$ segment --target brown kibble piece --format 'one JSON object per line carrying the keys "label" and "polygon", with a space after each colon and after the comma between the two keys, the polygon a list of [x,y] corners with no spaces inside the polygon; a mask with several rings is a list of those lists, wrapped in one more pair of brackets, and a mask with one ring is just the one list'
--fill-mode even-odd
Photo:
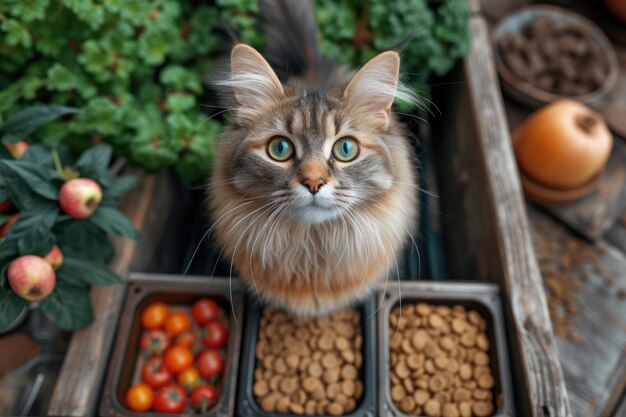
{"label": "brown kibble piece", "polygon": [[441,375],[435,375],[430,379],[429,384],[429,388],[431,392],[436,392],[440,391],[445,388],[445,383]]}
{"label": "brown kibble piece", "polygon": [[437,329],[439,329],[444,326],[444,321],[440,315],[436,314],[431,314],[429,317],[429,324],[432,328]]}
{"label": "brown kibble piece", "polygon": [[484,389],[491,389],[494,385],[494,380],[492,376],[488,374],[482,374],[478,379],[478,386],[479,386]]}
{"label": "brown kibble piece", "polygon": [[327,369],[336,367],[338,365],[339,361],[335,353],[330,352],[323,355],[322,360],[322,366]]}
{"label": "brown kibble piece", "polygon": [[406,414],[412,414],[415,409],[416,405],[416,403],[413,397],[407,396],[401,401],[399,406],[400,410]]}
{"label": "brown kibble piece", "polygon": [[335,402],[329,404],[326,408],[327,413],[333,416],[340,416],[344,414],[344,409],[342,405]]}
{"label": "brown kibble piece", "polygon": [[411,340],[411,342],[413,346],[416,350],[421,351],[423,350],[427,342],[429,341],[430,337],[426,331],[422,330],[418,330],[413,336]]}
{"label": "brown kibble piece", "polygon": [[335,368],[330,368],[332,369],[327,369],[324,373],[322,378],[325,383],[329,384],[335,382],[339,380],[340,373],[339,369]]}
{"label": "brown kibble piece", "polygon": [[318,387],[321,387],[321,382],[318,378],[311,376],[307,377],[303,380],[302,386],[305,392],[311,393],[315,391]]}
{"label": "brown kibble piece", "polygon": [[452,329],[455,333],[460,334],[461,334],[465,331],[466,327],[466,323],[464,320],[458,319],[454,319],[452,322]]}
{"label": "brown kibble piece", "polygon": [[353,380],[357,379],[358,373],[357,369],[355,366],[348,364],[349,365],[344,365],[341,370],[341,377],[346,380]]}
{"label": "brown kibble piece", "polygon": [[343,337],[344,336],[339,336],[335,341],[335,346],[338,350],[342,351],[346,350],[350,348],[350,343],[347,338]]}
{"label": "brown kibble piece", "polygon": [[417,404],[421,406],[426,404],[430,398],[430,394],[427,390],[420,389],[415,392],[414,397]]}
{"label": "brown kibble piece", "polygon": [[459,417],[460,414],[456,404],[448,403],[447,403],[443,405],[442,413],[442,417]]}
{"label": "brown kibble piece", "polygon": [[460,416],[463,417],[471,417],[472,415],[472,410],[471,403],[467,401],[466,401],[459,403],[459,408]]}
{"label": "brown kibble piece", "polygon": [[304,408],[301,404],[291,403],[290,406],[290,410],[292,413],[300,415],[304,414],[305,410]]}
{"label": "brown kibble piece", "polygon": [[406,395],[405,388],[401,385],[396,385],[392,387],[391,392],[391,397],[396,403],[401,401]]}
{"label": "brown kibble piece", "polygon": [[326,334],[320,338],[318,342],[318,346],[320,350],[325,351],[329,351],[333,349],[334,343],[333,337],[328,334]]}
{"label": "brown kibble piece", "polygon": [[460,403],[461,402],[470,400],[472,395],[470,391],[464,388],[459,388],[457,389],[456,389],[453,395],[453,401],[456,402]]}
{"label": "brown kibble piece", "polygon": [[288,367],[292,369],[294,369],[298,368],[299,362],[300,362],[298,354],[292,353],[287,356],[286,361]]}
{"label": "brown kibble piece", "polygon": [[402,361],[397,363],[394,369],[395,374],[400,378],[402,379],[407,377],[410,375],[410,371],[405,362]]}
{"label": "brown kibble piece", "polygon": [[265,397],[269,392],[269,387],[267,383],[265,381],[259,380],[254,384],[253,388],[253,392],[256,397],[259,398]]}
{"label": "brown kibble piece", "polygon": [[493,404],[492,404],[488,402],[477,402],[473,404],[472,409],[473,413],[478,417],[487,417],[492,415],[493,413],[493,408],[494,410]]}
{"label": "brown kibble piece", "polygon": [[489,356],[485,353],[481,351],[482,352],[477,352],[475,356],[474,357],[474,363],[479,366],[485,366],[489,364]]}
{"label": "brown kibble piece", "polygon": [[469,380],[472,376],[472,368],[467,364],[461,364],[459,368],[459,374],[462,380]]}
{"label": "brown kibble piece", "polygon": [[288,398],[284,397],[279,397],[277,402],[276,405],[276,410],[278,413],[282,413],[284,414],[288,412],[289,410],[290,402]]}
{"label": "brown kibble piece", "polygon": [[260,400],[260,405],[263,410],[267,412],[274,412],[276,409],[276,405],[278,398],[278,396],[272,395],[268,395],[268,396]]}
{"label": "brown kibble piece", "polygon": [[280,389],[283,393],[288,395],[291,394],[298,388],[296,380],[291,378],[284,378],[280,383]]}
{"label": "brown kibble piece", "polygon": [[356,392],[356,385],[354,381],[352,380],[346,380],[341,383],[341,390],[343,394],[349,397],[354,397]]}
{"label": "brown kibble piece", "polygon": [[309,375],[316,377],[321,377],[323,373],[323,369],[319,362],[314,362],[309,366],[308,371]]}
{"label": "brown kibble piece", "polygon": [[433,399],[431,399],[425,404],[423,409],[425,414],[430,417],[440,417],[441,415],[441,405],[437,400]]}

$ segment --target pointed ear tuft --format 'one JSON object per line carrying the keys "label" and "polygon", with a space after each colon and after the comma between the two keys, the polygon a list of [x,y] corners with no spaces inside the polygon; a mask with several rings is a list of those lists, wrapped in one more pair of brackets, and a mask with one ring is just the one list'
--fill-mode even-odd
{"label": "pointed ear tuft", "polygon": [[238,44],[233,49],[231,55],[231,74],[229,79],[219,84],[232,87],[234,91],[237,102],[239,106],[238,111],[249,116],[253,116],[274,100],[281,98],[283,95],[283,88],[278,78],[270,66],[260,53],[250,46],[243,44]]}
{"label": "pointed ear tuft", "polygon": [[362,67],[352,79],[344,91],[344,96],[352,109],[368,114],[387,128],[389,121],[389,113],[397,92],[400,61],[400,57],[398,53],[394,51],[386,51],[374,57]]}

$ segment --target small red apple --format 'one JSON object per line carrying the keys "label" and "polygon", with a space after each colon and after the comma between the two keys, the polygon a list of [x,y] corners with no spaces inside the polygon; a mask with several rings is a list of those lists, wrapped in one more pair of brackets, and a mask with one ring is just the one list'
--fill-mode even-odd
{"label": "small red apple", "polygon": [[13,207],[13,205],[11,201],[7,199],[7,200],[0,202],[0,213],[8,211]]}
{"label": "small red apple", "polygon": [[43,259],[50,264],[54,269],[54,270],[58,270],[62,265],[64,259],[63,254],[58,245],[54,245],[52,249]]}
{"label": "small red apple", "polygon": [[80,178],[68,181],[61,187],[59,195],[59,201],[61,209],[67,214],[72,217],[80,219],[88,218],[94,213],[102,199],[102,190],[99,184],[91,179]]}
{"label": "small red apple", "polygon": [[18,160],[22,158],[24,154],[27,150],[29,148],[29,144],[25,141],[18,141],[18,142],[10,144],[5,144],[6,149],[7,148],[14,158]]}
{"label": "small red apple", "polygon": [[55,286],[56,278],[54,270],[52,266],[42,258],[34,255],[25,255],[14,260],[9,266],[7,274],[9,284],[13,291],[20,297],[29,301],[39,301],[47,297],[53,290]]}
{"label": "small red apple", "polygon": [[18,220],[19,214],[15,214],[7,220],[4,224],[0,225],[0,238],[6,236],[8,233],[11,226]]}

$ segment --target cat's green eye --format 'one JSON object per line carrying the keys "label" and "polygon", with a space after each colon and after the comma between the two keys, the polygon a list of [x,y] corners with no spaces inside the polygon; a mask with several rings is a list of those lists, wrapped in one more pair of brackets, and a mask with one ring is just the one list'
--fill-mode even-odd
{"label": "cat's green eye", "polygon": [[349,162],[355,159],[359,155],[360,147],[359,143],[354,139],[349,137],[345,137],[336,141],[332,148],[333,155],[336,159],[342,162]]}
{"label": "cat's green eye", "polygon": [[289,159],[293,156],[294,151],[294,147],[291,141],[287,138],[278,136],[271,139],[267,146],[267,152],[270,157],[275,160],[281,162],[285,161]]}

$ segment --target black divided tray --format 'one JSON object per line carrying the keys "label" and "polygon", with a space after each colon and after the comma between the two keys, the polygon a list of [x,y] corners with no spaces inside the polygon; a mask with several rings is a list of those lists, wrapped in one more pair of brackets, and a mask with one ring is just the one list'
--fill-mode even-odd
{"label": "black divided tray", "polygon": [[495,384],[492,392],[496,403],[495,412],[491,417],[509,417],[515,415],[515,411],[508,348],[499,288],[496,284],[470,282],[404,282],[399,285],[390,283],[384,290],[379,291],[379,303],[381,307],[378,312],[379,380],[378,388],[379,408],[377,415],[381,417],[411,417],[397,409],[390,396],[389,317],[392,309],[400,304],[400,298],[404,305],[415,302],[422,302],[434,305],[445,305],[450,306],[459,304],[469,309],[476,310],[487,322],[487,334],[490,344],[491,367],[494,374]]}
{"label": "black divided tray", "polygon": [[[246,319],[244,343],[243,347],[238,387],[237,412],[237,417],[299,417],[294,414],[270,413],[263,411],[256,402],[252,390],[256,358],[255,359],[256,343],[258,339],[259,324],[262,313],[262,307],[258,299],[254,297],[249,297],[246,307]],[[345,414],[345,417],[373,417],[377,415],[377,354],[376,321],[375,317],[376,311],[375,297],[371,296],[361,303],[355,306],[360,309],[362,317],[361,321],[363,328],[363,366],[361,379],[364,385],[363,395],[356,408],[351,414]]]}

